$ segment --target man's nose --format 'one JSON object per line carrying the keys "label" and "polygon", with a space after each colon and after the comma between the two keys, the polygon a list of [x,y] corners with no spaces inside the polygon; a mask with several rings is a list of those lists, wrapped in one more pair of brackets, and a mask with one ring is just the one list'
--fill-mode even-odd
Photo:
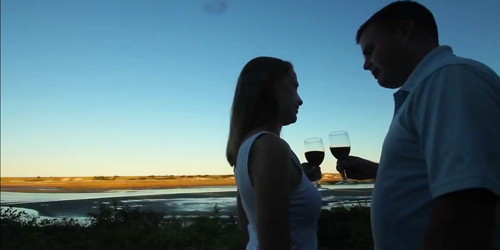
{"label": "man's nose", "polygon": [[366,58],[363,65],[363,69],[366,70],[370,70],[372,65],[371,61],[367,59]]}

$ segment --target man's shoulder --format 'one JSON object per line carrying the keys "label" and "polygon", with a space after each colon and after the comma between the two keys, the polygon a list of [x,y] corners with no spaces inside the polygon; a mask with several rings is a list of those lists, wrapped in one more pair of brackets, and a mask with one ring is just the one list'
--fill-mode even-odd
{"label": "man's shoulder", "polygon": [[[458,107],[465,103],[481,101],[483,104],[490,103],[495,104],[500,103],[500,77],[488,66],[478,61],[466,58],[455,56],[447,56],[434,63],[434,70],[418,84],[412,92],[412,102],[413,111],[417,113],[426,112],[439,106],[445,106],[449,108]],[[453,112],[448,113],[444,112],[441,116],[453,115]]]}
{"label": "man's shoulder", "polygon": [[429,76],[426,80],[438,80],[435,78],[455,76],[478,78],[486,78],[483,80],[490,81],[500,81],[499,75],[491,68],[485,64],[481,62],[469,58],[461,57],[453,55],[444,57],[434,63],[434,70]]}
{"label": "man's shoulder", "polygon": [[497,92],[500,96],[500,76],[495,71],[485,64],[473,59],[466,58],[452,55],[444,57],[433,63],[433,69],[421,82],[420,90],[427,89],[428,95],[437,92],[449,92],[453,88],[453,93],[465,91],[465,92],[474,91],[482,88],[486,88],[490,91]]}
{"label": "man's shoulder", "polygon": [[[441,82],[445,79],[456,78],[459,76],[463,78],[478,78],[491,82],[500,82],[500,77],[493,69],[481,62],[468,58],[457,56],[451,53],[450,54],[439,57],[433,60],[429,60],[415,70],[405,84],[403,85],[402,90],[411,91],[426,83],[438,81]],[[433,84],[433,88],[438,87]]]}

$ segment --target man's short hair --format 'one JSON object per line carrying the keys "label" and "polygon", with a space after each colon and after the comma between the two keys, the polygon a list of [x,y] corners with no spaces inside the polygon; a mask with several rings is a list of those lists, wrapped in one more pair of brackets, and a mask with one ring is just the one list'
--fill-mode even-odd
{"label": "man's short hair", "polygon": [[414,1],[406,0],[394,2],[386,6],[377,12],[366,21],[358,30],[356,36],[356,43],[359,44],[362,34],[369,25],[374,24],[388,31],[395,31],[401,23],[405,21],[414,21],[415,26],[419,28],[432,38],[436,39],[438,43],[438,30],[436,22],[431,11],[421,4]]}

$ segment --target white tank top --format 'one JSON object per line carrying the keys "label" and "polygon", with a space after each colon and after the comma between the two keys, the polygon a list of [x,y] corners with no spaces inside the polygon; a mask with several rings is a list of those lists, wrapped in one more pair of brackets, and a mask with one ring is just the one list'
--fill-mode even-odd
{"label": "white tank top", "polygon": [[[292,154],[292,158],[293,166],[299,168],[302,173],[300,184],[290,195],[289,211],[292,248],[294,250],[315,250],[318,248],[317,239],[317,223],[321,211],[322,203],[321,193],[318,190],[306,176],[296,155],[290,150]],[[249,222],[248,226],[249,238],[246,249],[249,250],[259,250],[259,245],[256,228],[255,197],[254,189],[248,171],[248,160],[251,147],[254,141],[260,136],[267,133],[273,133],[264,131],[255,134],[242,143],[239,149],[235,170],[235,178],[243,207]]]}

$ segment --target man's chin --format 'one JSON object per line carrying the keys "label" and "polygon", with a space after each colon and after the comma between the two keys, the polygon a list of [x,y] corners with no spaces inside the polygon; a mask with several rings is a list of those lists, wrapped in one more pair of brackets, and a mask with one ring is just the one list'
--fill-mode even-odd
{"label": "man's chin", "polygon": [[383,81],[385,80],[378,78],[380,79],[377,79],[378,84],[382,87],[385,88],[391,89],[395,89],[399,88],[404,84],[396,84],[392,82],[388,81]]}

